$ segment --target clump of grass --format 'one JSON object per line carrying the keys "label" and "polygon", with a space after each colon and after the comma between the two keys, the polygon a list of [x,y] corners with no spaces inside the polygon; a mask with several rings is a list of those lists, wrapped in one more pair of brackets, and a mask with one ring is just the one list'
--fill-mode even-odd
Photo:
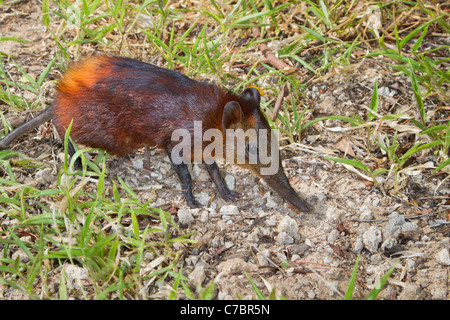
{"label": "clump of grass", "polygon": [[[149,207],[149,203],[142,203],[137,195],[118,177],[119,183],[113,182],[112,188],[106,184],[105,178],[106,158],[100,151],[94,162],[86,160],[84,155],[88,150],[78,150],[69,164],[67,150],[70,131],[70,126],[65,135],[65,160],[58,173],[56,188],[41,190],[16,181],[11,163],[22,168],[37,167],[46,168],[45,164],[32,161],[16,152],[6,150],[0,152],[1,161],[8,174],[9,179],[1,178],[0,195],[2,216],[8,217],[13,223],[0,233],[0,245],[2,252],[0,259],[0,283],[12,287],[31,299],[65,299],[69,297],[92,299],[127,298],[147,299],[150,293],[139,289],[148,283],[161,281],[168,276],[173,275],[177,267],[176,251],[171,254],[173,244],[177,242],[188,243],[196,242],[188,238],[192,234],[182,234],[178,226],[169,214],[161,210]],[[73,163],[78,157],[82,157],[83,171],[72,173]],[[159,263],[149,268],[144,256],[150,252]],[[68,266],[77,267],[82,274],[68,274]],[[55,293],[54,273],[58,273],[59,289]],[[144,220],[150,221],[144,229],[139,224]],[[111,191],[111,195],[107,195],[107,189]]]}
{"label": "clump of grass", "polygon": [[[449,30],[443,15],[436,14],[417,27],[402,39],[396,24],[394,28],[395,50],[390,45],[388,49],[383,36],[378,39],[382,49],[371,52],[365,56],[368,57],[383,55],[401,63],[397,64],[388,63],[391,67],[409,76],[414,97],[417,117],[413,116],[408,119],[422,131],[416,136],[417,142],[402,154],[398,154],[400,144],[397,140],[397,132],[392,135],[384,134],[384,138],[374,142],[388,158],[389,162],[387,168],[378,168],[374,170],[358,159],[353,160],[347,159],[332,158],[331,160],[346,164],[362,170],[370,175],[371,180],[385,192],[374,177],[384,173],[393,174],[394,178],[394,190],[398,190],[399,174],[409,171],[405,166],[408,161],[410,166],[414,165],[410,160],[412,155],[423,150],[430,149],[437,155],[436,159],[439,164],[434,172],[441,170],[449,164],[448,155],[448,124],[436,124],[428,119],[434,110],[427,111],[424,104],[424,100],[434,95],[444,102],[448,101],[448,87],[450,79],[443,69],[449,58],[433,60],[428,57],[434,50],[428,50],[418,53],[423,41],[431,25],[436,24],[442,25],[444,29]],[[405,116],[405,114],[389,115],[382,117],[376,116],[378,105],[378,97],[377,86],[375,82],[372,99],[368,111],[367,121],[380,120],[393,120]],[[407,45],[416,35],[418,38],[408,53]],[[359,119],[359,124],[347,120],[352,125],[365,125],[365,120]],[[371,126],[365,126],[369,133],[369,137],[373,136],[375,132],[371,131]],[[437,50],[449,50],[448,46],[440,46]],[[424,93],[420,90],[422,86],[428,90]],[[370,138],[367,145],[373,145]]]}
{"label": "clump of grass", "polygon": [[[382,290],[385,286],[390,276],[396,267],[397,263],[394,264],[381,278],[375,285],[374,287],[366,297],[365,300],[376,300],[378,296]],[[352,300],[353,298],[354,288],[356,280],[359,263],[360,256],[358,255],[356,259],[350,280],[344,299],[347,300]]]}
{"label": "clump of grass", "polygon": [[[113,181],[112,196],[106,196],[105,169],[105,157],[99,162],[91,165],[102,169],[98,172],[88,170],[86,161],[81,176],[77,176],[66,170],[69,166],[66,160],[58,175],[58,186],[54,189],[41,190],[16,182],[2,179],[0,213],[15,222],[9,227],[1,232],[0,245],[3,249],[0,261],[0,283],[14,288],[31,298],[42,298],[47,299],[71,297],[89,299],[130,298],[148,299],[148,293],[139,290],[148,282],[160,281],[170,275],[178,268],[176,259],[167,254],[175,242],[193,243],[189,234],[183,235],[170,215],[162,210],[149,207],[147,203],[142,203],[134,192],[120,179],[118,185]],[[68,265],[77,266],[85,272],[82,281],[74,281],[73,276],[65,273]],[[54,285],[50,281],[49,273],[60,273],[61,284],[58,292],[51,291]],[[145,255],[151,253],[160,264],[149,270]],[[147,220],[151,222],[145,228],[141,227],[139,221]],[[13,260],[8,252],[20,253]],[[94,176],[97,180],[94,188],[90,183]]]}

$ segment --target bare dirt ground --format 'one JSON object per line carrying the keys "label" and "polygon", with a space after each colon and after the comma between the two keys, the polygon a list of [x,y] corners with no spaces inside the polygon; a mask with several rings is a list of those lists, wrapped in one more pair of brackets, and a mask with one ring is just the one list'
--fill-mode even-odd
{"label": "bare dirt ground", "polygon": [[[203,167],[195,165],[191,168],[195,179],[195,196],[204,205],[204,209],[188,210],[180,192],[180,184],[165,155],[158,150],[152,150],[150,171],[142,167],[143,152],[139,151],[126,160],[110,159],[108,178],[118,175],[134,189],[143,200],[154,199],[153,205],[171,211],[186,232],[197,231],[193,238],[200,240],[197,245],[183,247],[184,273],[194,284],[204,284],[216,278],[217,286],[217,299],[235,299],[237,294],[246,299],[256,299],[255,293],[244,273],[248,273],[263,293],[267,295],[271,286],[275,286],[278,295],[293,299],[343,299],[357,254],[361,254],[355,296],[363,299],[377,282],[397,260],[397,265],[386,287],[380,294],[380,299],[449,299],[449,226],[438,221],[445,220],[448,208],[449,184],[442,176],[411,173],[403,182],[405,192],[396,196],[384,195],[358,175],[342,166],[323,158],[338,153],[340,140],[351,139],[352,152],[365,153],[359,144],[363,137],[354,137],[352,131],[335,133],[341,124],[337,121],[326,121],[313,126],[300,144],[284,147],[282,154],[286,172],[293,186],[312,207],[310,214],[299,213],[250,173],[229,165],[222,165],[221,170],[229,187],[243,196],[235,203],[227,203],[215,196],[214,187]],[[413,96],[408,79],[402,76],[394,76],[390,68],[373,57],[340,72],[331,72],[316,82],[309,85],[305,94],[314,113],[339,115],[364,114],[369,103],[375,78],[384,97],[380,97],[382,109],[407,112],[412,102]],[[34,72],[37,76],[52,56],[51,36],[39,22],[39,5],[17,4],[11,9],[1,8],[0,31],[4,36],[19,36],[30,43],[0,42],[0,50],[11,54],[27,72]],[[43,160],[49,163],[53,176],[60,163],[61,147],[50,143],[52,127],[48,124],[40,128],[39,133],[24,138],[13,148],[33,157],[48,154]],[[18,173],[18,180],[34,179],[39,173]],[[429,162],[428,154],[419,154],[416,160],[419,165]],[[153,289],[155,298],[165,296],[162,287]],[[25,116],[5,113],[10,121]],[[52,88],[48,88],[46,102],[51,102]],[[401,136],[405,144],[409,143],[407,132]],[[51,72],[49,77],[57,79],[57,72]],[[56,183],[50,179],[45,187]],[[148,185],[154,186],[153,190],[145,190]],[[7,112],[7,106],[2,105],[2,111]],[[22,298],[9,295],[4,298]]]}

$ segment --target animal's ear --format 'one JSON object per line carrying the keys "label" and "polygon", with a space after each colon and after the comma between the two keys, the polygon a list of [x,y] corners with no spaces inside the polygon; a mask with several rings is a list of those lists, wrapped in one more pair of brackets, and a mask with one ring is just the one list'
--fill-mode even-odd
{"label": "animal's ear", "polygon": [[242,121],[244,117],[240,104],[235,101],[230,101],[224,106],[222,118],[222,126],[223,130],[225,130],[233,127],[240,124]]}
{"label": "animal's ear", "polygon": [[251,106],[256,108],[259,107],[260,101],[261,96],[259,90],[253,87],[248,87],[250,88],[245,89],[241,95],[241,99],[246,103]]}

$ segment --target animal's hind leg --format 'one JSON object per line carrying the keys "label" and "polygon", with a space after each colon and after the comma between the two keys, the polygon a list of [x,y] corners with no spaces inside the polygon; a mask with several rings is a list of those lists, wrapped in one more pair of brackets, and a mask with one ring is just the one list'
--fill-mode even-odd
{"label": "animal's hind leg", "polygon": [[148,145],[145,145],[144,154],[144,158],[143,165],[144,169],[149,170],[150,170],[150,149]]}
{"label": "animal's hind leg", "polygon": [[[70,156],[72,158],[76,152],[75,148],[70,140],[68,142],[68,153]],[[81,159],[79,156],[75,161],[74,165],[76,170],[82,170],[82,164]]]}

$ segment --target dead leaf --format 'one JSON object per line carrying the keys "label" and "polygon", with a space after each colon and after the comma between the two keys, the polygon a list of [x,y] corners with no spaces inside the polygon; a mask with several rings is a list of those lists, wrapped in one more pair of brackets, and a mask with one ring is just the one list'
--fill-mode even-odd
{"label": "dead leaf", "polygon": [[342,152],[346,155],[348,154],[349,155],[353,157],[356,157],[350,145],[350,142],[348,138],[346,137],[342,137],[335,143],[334,147],[338,150]]}
{"label": "dead leaf", "polygon": [[349,259],[351,255],[348,251],[343,249],[340,247],[336,245],[331,245],[333,252],[340,256]]}
{"label": "dead leaf", "polygon": [[363,182],[367,189],[371,189],[373,187],[374,183],[373,181],[370,181],[363,178],[361,178],[362,183]]}
{"label": "dead leaf", "polygon": [[344,232],[345,235],[349,235],[350,233],[349,231],[343,223],[339,221],[337,224],[337,228],[340,233]]}

